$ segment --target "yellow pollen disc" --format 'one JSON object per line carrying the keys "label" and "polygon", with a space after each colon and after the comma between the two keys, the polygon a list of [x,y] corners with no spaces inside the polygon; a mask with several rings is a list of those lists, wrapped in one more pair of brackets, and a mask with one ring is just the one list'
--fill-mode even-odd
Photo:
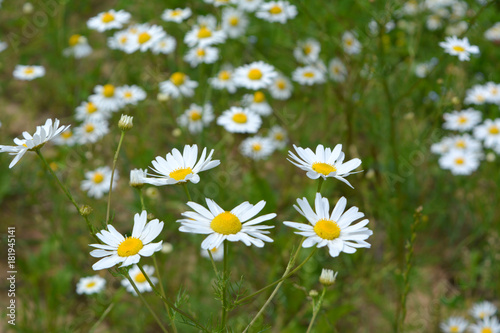
{"label": "yellow pollen disc", "polygon": [[488,327],[486,327],[482,329],[481,333],[493,333],[492,329]]}
{"label": "yellow pollen disc", "polygon": [[341,232],[340,228],[337,224],[337,223],[331,220],[325,219],[321,219],[314,225],[314,230],[318,236],[322,238],[322,239],[331,240],[335,239],[339,237]]}
{"label": "yellow pollen disc", "polygon": [[242,225],[240,221],[237,216],[230,212],[225,212],[221,213],[214,218],[209,226],[217,233],[225,235],[236,234],[242,229]]}
{"label": "yellow pollen disc", "polygon": [[88,102],[86,108],[87,106],[87,113],[91,114],[97,111],[98,110],[94,103],[90,102]]}
{"label": "yellow pollen disc", "polygon": [[102,16],[102,22],[104,23],[108,23],[114,21],[115,19],[114,15],[110,13],[104,13]]}
{"label": "yellow pollen disc", "polygon": [[130,34],[136,34],[138,31],[138,29],[136,28],[130,28],[129,31]]}
{"label": "yellow pollen disc", "polygon": [[108,98],[112,97],[114,96],[114,92],[115,90],[114,86],[110,84],[105,84],[103,88],[103,95]]}
{"label": "yellow pollen disc", "polygon": [[285,89],[286,87],[286,82],[283,80],[278,80],[276,83],[277,87],[280,89]]}
{"label": "yellow pollen disc", "polygon": [[347,46],[352,46],[353,42],[353,40],[351,39],[347,39],[346,38],[345,43]]}
{"label": "yellow pollen disc", "polygon": [[455,164],[460,165],[464,164],[464,162],[465,162],[463,158],[456,158],[455,160]]}
{"label": "yellow pollen disc", "polygon": [[451,326],[449,329],[450,332],[453,333],[457,333],[459,332],[459,328],[456,326]]}
{"label": "yellow pollen disc", "polygon": [[92,133],[95,129],[94,125],[92,124],[87,124],[85,127],[85,132],[90,133]]}
{"label": "yellow pollen disc", "polygon": [[453,50],[459,52],[464,52],[465,50],[465,48],[461,46],[457,45],[456,45],[452,47]]}
{"label": "yellow pollen disc", "polygon": [[208,38],[212,36],[212,32],[206,27],[201,27],[198,32],[197,36],[199,39]]}
{"label": "yellow pollen disc", "polygon": [[225,81],[230,79],[231,77],[230,72],[225,70],[222,70],[220,73],[219,71],[218,78],[221,80]]}
{"label": "yellow pollen disc", "polygon": [[489,128],[489,133],[493,135],[496,135],[500,133],[500,129],[496,126],[493,126]]}
{"label": "yellow pollen disc", "polygon": [[191,121],[197,121],[201,120],[202,116],[201,112],[200,112],[196,110],[191,110],[189,114],[189,117]]}
{"label": "yellow pollen disc", "polygon": [[262,149],[262,145],[258,143],[254,143],[252,146],[252,149],[255,151],[260,151]]}
{"label": "yellow pollen disc", "polygon": [[313,72],[304,72],[303,75],[304,77],[309,78],[313,78],[315,76]]}
{"label": "yellow pollen disc", "polygon": [[96,173],[95,173],[92,180],[93,180],[93,182],[97,184],[101,183],[104,179],[104,175],[102,173],[98,172]]}
{"label": "yellow pollen disc", "polygon": [[282,13],[282,8],[280,6],[276,5],[274,6],[269,9],[269,13],[273,15],[276,15]]}
{"label": "yellow pollen disc", "polygon": [[128,91],[124,93],[124,97],[128,99],[132,97],[134,95],[129,91]]}
{"label": "yellow pollen disc", "polygon": [[284,139],[284,135],[281,133],[276,133],[274,137],[276,139],[274,140],[281,141]]}
{"label": "yellow pollen disc", "polygon": [[151,35],[149,33],[145,32],[144,32],[140,34],[139,34],[138,38],[138,42],[139,44],[143,44],[150,40],[151,39]]}
{"label": "yellow pollen disc", "polygon": [[465,141],[461,140],[458,140],[456,143],[456,147],[464,149],[462,148],[466,148],[466,145]]}
{"label": "yellow pollen disc", "polygon": [[233,115],[232,120],[237,123],[242,124],[246,123],[247,122],[247,118],[246,114],[242,113],[237,113]]}
{"label": "yellow pollen disc", "polygon": [[124,36],[120,38],[120,42],[121,44],[125,44],[127,42],[127,38],[128,37]]}
{"label": "yellow pollen disc", "polygon": [[264,93],[260,92],[262,91],[258,91],[254,93],[254,97],[253,99],[254,103],[261,103],[265,101],[265,97]]}
{"label": "yellow pollen disc", "polygon": [[133,237],[128,237],[123,241],[122,241],[118,247],[117,252],[118,255],[122,257],[127,257],[135,255],[143,248],[143,244],[141,240],[137,238]]}
{"label": "yellow pollen disc", "polygon": [[186,176],[192,173],[192,169],[189,167],[187,168],[180,168],[169,173],[169,177],[175,179],[173,180],[179,181],[184,180]]}
{"label": "yellow pollen disc", "polygon": [[217,251],[217,247],[216,249],[215,247],[210,250],[212,253],[213,253]]}
{"label": "yellow pollen disc", "polygon": [[176,16],[180,16],[182,12],[181,10],[175,10],[171,12],[171,16],[176,17]]}
{"label": "yellow pollen disc", "polygon": [[171,82],[175,84],[177,86],[179,86],[183,84],[185,80],[186,75],[182,73],[178,72],[176,72],[172,74],[170,78]]}
{"label": "yellow pollen disc", "polygon": [[230,18],[229,22],[231,26],[237,26],[239,22],[239,18],[235,16],[234,16]]}
{"label": "yellow pollen disc", "polygon": [[88,283],[87,283],[86,287],[89,288],[91,288],[95,286],[96,284],[97,283],[93,281]]}
{"label": "yellow pollen disc", "polygon": [[463,124],[467,123],[468,120],[467,117],[463,116],[460,116],[458,119],[459,124]]}
{"label": "yellow pollen disc", "polygon": [[248,73],[248,78],[251,80],[258,80],[262,78],[262,73],[259,69],[253,68],[255,69],[251,69]]}
{"label": "yellow pollen disc", "polygon": [[313,48],[309,45],[306,45],[303,49],[303,51],[305,55],[309,55],[311,53],[312,49]]}
{"label": "yellow pollen disc", "polygon": [[70,46],[74,46],[78,44],[80,39],[81,35],[75,34],[76,35],[72,35],[69,39],[69,44]]}
{"label": "yellow pollen disc", "polygon": [[201,57],[205,56],[206,53],[204,49],[200,48],[198,49],[197,50],[197,56]]}
{"label": "yellow pollen disc", "polygon": [[65,139],[68,139],[72,137],[73,135],[74,134],[70,131],[68,130],[62,133],[61,132],[61,136]]}
{"label": "yellow pollen disc", "polygon": [[477,95],[477,97],[476,97],[479,102],[484,102],[485,101],[485,97],[482,95]]}
{"label": "yellow pollen disc", "polygon": [[315,162],[317,163],[313,163],[312,168],[315,172],[320,173],[326,176],[330,174],[331,172],[335,172],[337,169],[333,166],[329,164],[321,162]]}
{"label": "yellow pollen disc", "polygon": [[146,278],[144,274],[142,272],[138,273],[134,278],[134,281],[138,283],[142,283],[146,282]]}
{"label": "yellow pollen disc", "polygon": [[333,70],[334,74],[339,74],[340,72],[340,68],[338,67],[333,67]]}
{"label": "yellow pollen disc", "polygon": [[34,69],[30,67],[29,67],[25,69],[24,72],[26,74],[32,74],[34,73]]}

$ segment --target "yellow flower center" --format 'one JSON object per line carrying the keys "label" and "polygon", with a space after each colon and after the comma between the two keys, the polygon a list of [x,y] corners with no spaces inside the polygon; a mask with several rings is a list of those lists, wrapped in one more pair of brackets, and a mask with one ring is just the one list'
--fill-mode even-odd
{"label": "yellow flower center", "polygon": [[487,327],[486,327],[482,329],[481,333],[491,333],[493,332],[491,328]]}
{"label": "yellow flower center", "polygon": [[94,103],[90,102],[88,102],[86,107],[87,109],[87,113],[91,114],[97,111],[98,110]]}
{"label": "yellow flower center", "polygon": [[191,121],[197,121],[201,120],[202,116],[201,112],[200,112],[196,110],[191,110],[189,114],[189,117]]}
{"label": "yellow flower center", "polygon": [[457,45],[456,45],[452,47],[453,50],[459,52],[464,52],[465,50],[465,48],[461,46]]}
{"label": "yellow flower center", "polygon": [[331,240],[338,238],[340,236],[341,230],[337,223],[331,220],[325,219],[321,219],[314,225],[314,230],[318,236],[322,238],[322,239]]}
{"label": "yellow flower center", "polygon": [[34,73],[34,69],[31,67],[27,67],[24,71],[25,74],[32,74]]}
{"label": "yellow flower center", "polygon": [[120,42],[121,44],[125,44],[127,42],[127,38],[128,37],[124,36],[120,38]]}
{"label": "yellow flower center", "polygon": [[184,73],[176,72],[172,74],[170,78],[171,82],[173,82],[176,86],[180,86],[181,85],[185,82],[185,78],[186,76]]}
{"label": "yellow flower center", "polygon": [[139,34],[138,38],[138,42],[139,44],[143,44],[150,40],[151,39],[151,35],[149,33],[145,32],[144,32],[140,34]]}
{"label": "yellow flower center", "polygon": [[108,98],[113,97],[114,95],[115,88],[114,86],[110,84],[105,84],[103,88],[103,95]]}
{"label": "yellow flower center", "polygon": [[340,72],[340,68],[336,66],[334,68],[333,66],[333,70],[332,68],[334,74],[339,74]]}
{"label": "yellow flower center", "polygon": [[230,212],[225,212],[221,213],[214,218],[209,226],[217,233],[225,235],[236,234],[242,229],[242,225],[240,221],[237,216]]}
{"label": "yellow flower center", "polygon": [[468,120],[467,117],[463,116],[459,116],[458,120],[459,124],[463,124],[467,123]]}
{"label": "yellow flower center", "polygon": [[220,73],[219,71],[218,77],[220,80],[225,81],[230,79],[231,77],[231,75],[229,71],[223,70]]}
{"label": "yellow flower center", "polygon": [[463,165],[465,161],[463,158],[456,158],[455,160],[455,164],[459,165]]}
{"label": "yellow flower center", "polygon": [[70,46],[74,46],[78,44],[80,39],[81,35],[76,34],[72,35],[69,39],[69,44]]}
{"label": "yellow flower center", "polygon": [[95,286],[96,284],[97,283],[93,281],[86,284],[87,289],[88,288],[91,288]]}
{"label": "yellow flower center", "polygon": [[315,162],[317,163],[313,163],[312,168],[315,172],[320,173],[326,176],[330,174],[331,172],[335,172],[337,169],[333,166],[329,164],[321,162]]}
{"label": "yellow flower center", "polygon": [[309,55],[311,53],[312,49],[313,48],[309,45],[306,45],[303,49],[303,51],[305,55]]}
{"label": "yellow flower center", "polygon": [[466,144],[464,140],[458,140],[455,145],[456,145],[456,147],[464,149],[462,148],[466,148]]}
{"label": "yellow flower center", "polygon": [[212,36],[212,34],[211,30],[206,27],[201,27],[198,32],[197,37],[200,39],[208,38]]}
{"label": "yellow flower center", "polygon": [[349,38],[345,40],[345,44],[348,46],[352,46],[353,42],[353,40]]}
{"label": "yellow flower center", "polygon": [[276,83],[277,87],[282,90],[286,88],[286,82],[283,80],[278,80]]}
{"label": "yellow flower center", "polygon": [[458,326],[451,326],[449,329],[450,332],[453,333],[458,333],[459,331],[459,330]]}
{"label": "yellow flower center", "polygon": [[217,251],[217,247],[216,249],[215,247],[210,250],[212,253],[213,253]]}
{"label": "yellow flower center", "polygon": [[257,80],[261,79],[262,75],[262,74],[261,70],[254,68],[255,69],[251,69],[248,73],[248,78],[251,80]]}
{"label": "yellow flower center", "polygon": [[180,16],[182,12],[181,10],[175,10],[171,12],[171,16],[176,17],[176,16]]}
{"label": "yellow flower center", "polygon": [[146,278],[144,274],[141,272],[137,274],[136,274],[134,278],[134,281],[138,283],[142,283],[146,282]]}
{"label": "yellow flower center", "polygon": [[104,179],[104,175],[102,173],[98,172],[96,173],[95,173],[92,180],[93,180],[93,182],[97,184],[101,183]]}
{"label": "yellow flower center", "polygon": [[128,99],[129,99],[133,96],[132,92],[128,91],[124,93],[124,97]]}
{"label": "yellow flower center", "polygon": [[262,91],[258,91],[254,93],[254,97],[253,99],[254,103],[261,103],[265,101],[265,97],[264,93],[260,92]]}
{"label": "yellow flower center", "polygon": [[259,151],[262,149],[262,145],[258,143],[254,143],[252,146],[252,148],[253,150],[258,152]]}
{"label": "yellow flower center", "polygon": [[180,168],[173,171],[169,173],[169,177],[175,179],[173,180],[179,181],[184,180],[186,176],[192,173],[192,169],[189,167],[187,168]]}
{"label": "yellow flower center", "polygon": [[104,23],[108,23],[114,21],[115,19],[114,15],[110,13],[104,13],[102,16],[102,22]]}
{"label": "yellow flower center", "polygon": [[269,9],[269,13],[273,15],[276,15],[282,13],[282,10],[281,6],[276,5],[274,6]]}
{"label": "yellow flower center", "polygon": [[309,78],[313,78],[315,76],[313,72],[304,72],[303,75],[304,77]]}
{"label": "yellow flower center", "polygon": [[239,18],[236,16],[232,16],[229,20],[230,25],[233,26],[237,26],[239,22]]}
{"label": "yellow flower center", "polygon": [[277,133],[274,135],[274,139],[278,141],[282,141],[284,139],[284,135],[281,133]]}
{"label": "yellow flower center", "polygon": [[247,122],[247,118],[246,114],[242,113],[237,113],[233,115],[232,120],[237,123],[242,124],[246,123]]}
{"label": "yellow flower center", "polygon": [[491,126],[489,129],[489,133],[493,135],[496,135],[500,133],[500,131],[499,127],[495,126]]}
{"label": "yellow flower center", "polygon": [[482,95],[477,95],[477,97],[476,97],[479,102],[484,102],[486,98]]}
{"label": "yellow flower center", "polygon": [[122,241],[118,247],[117,252],[117,254],[121,257],[127,257],[135,255],[143,248],[143,244],[141,240],[137,238],[133,237],[128,237],[123,241]]}
{"label": "yellow flower center", "polygon": [[72,137],[73,135],[72,131],[68,130],[62,133],[61,132],[61,136],[65,139],[68,139]]}
{"label": "yellow flower center", "polygon": [[198,48],[197,51],[197,55],[198,57],[202,57],[205,56],[206,53],[204,49],[200,48]]}
{"label": "yellow flower center", "polygon": [[85,132],[90,133],[92,133],[95,129],[94,125],[89,123],[89,125],[88,123],[85,127]]}

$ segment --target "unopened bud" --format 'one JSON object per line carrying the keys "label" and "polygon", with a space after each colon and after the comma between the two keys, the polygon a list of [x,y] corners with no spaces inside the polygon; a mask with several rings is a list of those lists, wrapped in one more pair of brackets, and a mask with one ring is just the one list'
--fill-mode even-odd
{"label": "unopened bud", "polygon": [[157,199],[159,195],[159,192],[157,188],[155,187],[150,187],[146,189],[145,193],[148,198],[153,199]]}
{"label": "unopened bud", "polygon": [[311,291],[310,289],[309,295],[310,297],[314,297],[318,296],[318,292],[316,290],[312,289]]}
{"label": "unopened bud", "polygon": [[489,162],[494,162],[496,158],[496,155],[492,152],[490,152],[486,154],[486,160]]}
{"label": "unopened bud", "polygon": [[329,286],[334,284],[337,276],[338,272],[334,272],[333,270],[325,269],[323,269],[319,279],[319,282],[325,286]]}
{"label": "unopened bud", "polygon": [[30,14],[34,11],[34,7],[30,2],[26,2],[26,4],[25,2],[22,8],[22,12],[25,14]]}
{"label": "unopened bud", "polygon": [[165,102],[169,100],[170,99],[170,95],[167,93],[158,93],[157,96],[157,100],[160,102]]}
{"label": "unopened bud", "polygon": [[175,137],[179,137],[182,133],[181,129],[177,128],[176,128],[172,131],[172,135]]}
{"label": "unopened bud", "polygon": [[161,252],[165,254],[171,253],[173,250],[173,245],[171,243],[165,242],[164,242],[162,246]]}
{"label": "unopened bud", "polygon": [[91,214],[93,210],[90,206],[86,205],[82,205],[80,208],[80,214],[83,216],[87,216]]}
{"label": "unopened bud", "polygon": [[140,169],[134,169],[130,171],[130,179],[129,183],[131,187],[141,188],[144,184],[144,179],[145,179],[147,175],[147,171],[145,168],[144,170]]}
{"label": "unopened bud", "polygon": [[118,123],[118,127],[123,131],[125,131],[130,130],[133,126],[133,117],[122,114],[120,119]]}

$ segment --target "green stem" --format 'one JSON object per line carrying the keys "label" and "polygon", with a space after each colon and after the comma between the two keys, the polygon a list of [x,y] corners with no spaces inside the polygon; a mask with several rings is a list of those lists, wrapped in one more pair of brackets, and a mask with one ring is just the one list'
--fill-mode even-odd
{"label": "green stem", "polygon": [[219,272],[218,272],[215,262],[213,258],[212,252],[211,250],[207,250],[209,255],[210,261],[211,259],[212,266],[214,270],[216,277],[218,277],[219,276]]}
{"label": "green stem", "polygon": [[116,304],[115,302],[112,302],[106,309],[95,324],[90,328],[89,333],[93,333],[95,330],[102,322]]}
{"label": "green stem", "polygon": [[227,320],[227,312],[228,306],[227,301],[227,283],[229,278],[227,268],[228,270],[228,256],[229,248],[227,240],[225,240],[223,244],[224,248],[223,269],[223,281],[224,285],[223,287],[223,291],[222,318],[222,325],[223,329],[225,329]]}
{"label": "green stem", "polygon": [[322,304],[324,296],[326,292],[326,287],[323,287],[323,290],[321,295],[316,306],[314,306],[312,318],[307,330],[306,333],[310,333],[316,318],[318,314]]}
{"label": "green stem", "polygon": [[324,182],[324,178],[320,176],[318,180],[317,194],[318,193],[322,192],[321,191],[322,186]]}
{"label": "green stem", "polygon": [[144,197],[142,192],[142,188],[137,188],[137,192],[138,190],[141,206],[141,211],[144,211],[145,210],[145,206]]}
{"label": "green stem", "polygon": [[[161,294],[164,298],[166,295],[165,291],[164,289],[158,264],[156,259],[156,255],[153,255],[153,261],[155,269],[157,274],[160,287]],[[171,314],[170,309],[167,303],[164,303],[167,314],[171,322],[173,331],[177,333],[177,330],[174,319]],[[141,266],[141,272],[143,272]]]}
{"label": "green stem", "polygon": [[111,202],[112,189],[117,160],[122,143],[125,135],[125,131],[122,131],[118,146],[114,156],[112,170],[110,183],[108,197],[107,209],[106,218],[106,223],[109,223],[109,219]]}
{"label": "green stem", "polygon": [[183,182],[182,185],[186,194],[186,195],[188,199],[188,201],[192,201],[189,190],[187,186],[187,183],[185,182]]}

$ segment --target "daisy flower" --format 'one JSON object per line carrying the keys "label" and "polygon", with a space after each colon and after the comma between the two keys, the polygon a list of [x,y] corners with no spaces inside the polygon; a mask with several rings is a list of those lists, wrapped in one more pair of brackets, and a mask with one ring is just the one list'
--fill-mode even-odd
{"label": "daisy flower", "polygon": [[127,53],[132,53],[138,50],[142,52],[152,49],[154,45],[161,40],[166,36],[166,34],[162,27],[157,25],[143,24],[139,24],[141,25],[136,25],[131,28],[136,30],[136,33],[132,35],[129,35],[129,41],[126,46]]}
{"label": "daisy flower", "polygon": [[94,88],[94,94],[89,97],[89,100],[93,103],[99,108],[107,112],[115,112],[121,109],[126,103],[116,94],[116,86],[109,84],[103,86],[99,85]]}
{"label": "daisy flower", "polygon": [[313,66],[306,66],[304,67],[300,67],[295,70],[292,74],[292,79],[302,85],[306,85],[310,86],[316,84],[320,84],[325,82],[324,72]]}
{"label": "daisy flower", "polygon": [[151,169],[158,174],[148,174],[154,178],[146,178],[144,183],[147,183],[158,186],[189,182],[197,184],[200,179],[198,173],[214,168],[220,164],[220,160],[211,160],[214,150],[212,149],[207,157],[206,155],[207,149],[204,148],[198,162],[198,145],[187,146],[185,144],[182,155],[178,149],[174,148],[171,153],[168,153],[165,158],[158,156],[152,162],[153,166]]}
{"label": "daisy flower", "polygon": [[226,35],[224,31],[212,29],[206,26],[194,26],[185,36],[184,41],[189,47],[193,47],[197,46],[202,47],[223,43],[226,39]]}
{"label": "daisy flower", "polygon": [[466,91],[466,96],[464,102],[466,104],[468,104],[483,105],[487,100],[489,93],[488,89],[481,85],[476,85]]}
{"label": "daisy flower", "polygon": [[238,8],[241,10],[248,12],[253,12],[257,10],[261,4],[262,2],[262,0],[239,0],[237,4]]}
{"label": "daisy flower", "polygon": [[232,106],[229,110],[224,111],[221,116],[219,116],[217,120],[217,124],[224,127],[228,132],[233,133],[256,133],[260,127],[262,122],[261,117],[256,113],[245,108],[237,107]]}
{"label": "daisy flower", "polygon": [[193,134],[200,133],[203,129],[203,128],[208,126],[208,124],[214,120],[214,117],[212,105],[210,103],[206,103],[203,107],[196,104],[191,104],[189,108],[177,119],[177,123],[182,127],[188,128],[189,132]]}
{"label": "daisy flower", "polygon": [[177,43],[174,37],[166,35],[162,38],[157,40],[155,44],[151,47],[151,50],[153,54],[169,54],[173,53],[176,47]]}
{"label": "daisy flower", "polygon": [[188,18],[192,15],[192,12],[190,8],[177,8],[175,9],[166,9],[161,16],[162,20],[169,22],[171,22],[180,23]]}
{"label": "daisy flower", "polygon": [[333,270],[327,269],[322,269],[321,276],[320,274],[319,282],[325,286],[333,285],[335,282],[338,272],[334,272]]}
{"label": "daisy flower", "polygon": [[294,49],[293,53],[296,60],[301,63],[306,64],[310,64],[315,62],[318,60],[320,51],[321,51],[321,46],[319,42],[313,38],[309,38],[304,41],[299,41],[297,46]]}
{"label": "daisy flower", "polygon": [[346,79],[348,74],[347,69],[343,63],[339,58],[334,58],[329,62],[328,71],[329,69],[329,74],[333,81],[338,82],[344,82]]}
{"label": "daisy flower", "polygon": [[114,29],[120,29],[124,25],[128,23],[131,17],[130,13],[123,10],[116,11],[112,9],[106,12],[100,13],[96,16],[91,18],[87,21],[87,25],[89,29],[96,30],[99,32],[103,32],[107,30]]}
{"label": "daisy flower", "polygon": [[455,35],[451,37],[446,37],[444,42],[440,42],[439,45],[440,47],[444,48],[445,52],[451,55],[459,56],[458,57],[460,61],[470,61],[470,54],[479,54],[479,48],[476,46],[470,45],[467,37],[462,39],[458,39]]}
{"label": "daisy flower", "polygon": [[439,164],[443,169],[451,171],[453,175],[469,175],[475,171],[476,171],[480,164],[479,157],[478,153],[455,149],[451,149],[451,150],[443,155],[439,160]]}
{"label": "daisy flower", "polygon": [[484,123],[474,128],[474,136],[478,139],[484,141],[484,145],[488,148],[500,147],[500,118],[494,119],[496,120],[486,119]]}
{"label": "daisy flower", "polygon": [[453,141],[451,137],[444,137],[441,141],[436,143],[432,144],[430,149],[432,153],[440,155],[442,155],[448,152],[452,149],[453,145],[452,141]]}
{"label": "daisy flower", "polygon": [[484,36],[486,39],[495,43],[500,43],[500,22],[498,22],[494,24],[494,26],[485,31]]}
{"label": "daisy flower", "polygon": [[[128,273],[130,277],[133,281],[140,293],[149,292],[153,290],[151,286],[142,272],[138,266],[134,264]],[[153,266],[145,265],[142,267],[147,276],[154,285],[158,284],[158,279],[152,276],[156,270]],[[128,279],[123,279],[121,282],[122,286],[126,288],[126,290],[136,296],[138,296],[134,288]]]}
{"label": "daisy flower", "polygon": [[272,140],[272,142],[276,149],[282,149],[286,147],[288,140],[287,134],[284,128],[283,128],[279,126],[273,126],[270,130],[268,136],[268,138]]}
{"label": "daisy flower", "polygon": [[495,104],[500,104],[500,84],[497,84],[493,82],[488,82],[484,85],[484,89],[488,92],[486,98],[487,102]]}
{"label": "daisy flower", "polygon": [[147,177],[147,170],[145,169],[132,169],[130,172],[130,177],[129,184],[130,186],[139,188],[143,186],[145,182],[145,178]]}
{"label": "daisy flower", "polygon": [[16,65],[16,66],[13,72],[13,77],[19,80],[25,80],[30,81],[37,78],[45,76],[45,68],[42,66],[32,66]]}
{"label": "daisy flower", "polygon": [[315,200],[315,211],[311,208],[306,198],[297,199],[298,206],[294,205],[295,209],[308,220],[309,224],[285,221],[285,225],[299,230],[296,234],[306,237],[301,247],[308,248],[316,245],[318,248],[328,246],[330,257],[337,257],[342,252],[351,254],[356,252],[356,248],[369,248],[372,246],[365,240],[374,233],[369,229],[365,227],[369,221],[365,219],[354,225],[350,224],[365,216],[355,206],[345,211],[347,200],[343,196],[336,204],[331,214],[329,212],[329,201],[317,192]]}
{"label": "daisy flower", "polygon": [[482,149],[482,147],[481,142],[480,142],[472,137],[472,136],[468,134],[463,134],[465,135],[461,135],[453,136],[448,138],[450,147],[450,149],[454,149],[467,151],[473,153],[481,153]]}
{"label": "daisy flower", "polygon": [[253,90],[256,90],[268,87],[273,81],[277,74],[273,66],[265,63],[261,61],[259,61],[236,68],[234,75],[234,80],[237,86],[238,86]]}
{"label": "daisy flower", "polygon": [[[84,174],[86,179],[81,182],[81,190],[86,191],[88,196],[98,199],[102,198],[104,194],[109,192],[112,170],[107,166],[103,166],[105,167],[100,167],[92,171],[88,171]],[[118,172],[115,170],[113,181],[113,186],[114,188],[118,179]]]}
{"label": "daisy flower", "polygon": [[247,28],[248,24],[248,18],[244,15],[242,11],[231,7],[225,7],[222,12],[222,28],[223,30],[229,38],[238,38],[244,34]]}
{"label": "daisy flower", "polygon": [[267,103],[266,98],[264,93],[260,91],[257,91],[253,94],[247,94],[243,96],[243,102],[242,104],[250,110],[262,116],[267,116],[271,114],[272,110],[271,106]]}
{"label": "daisy flower", "polygon": [[77,137],[72,130],[68,128],[67,130],[63,131],[60,135],[53,138],[53,141],[55,145],[62,145],[71,146],[75,145],[78,141]]}
{"label": "daisy flower", "polygon": [[84,121],[88,120],[93,121],[105,120],[109,119],[111,115],[109,111],[105,111],[99,108],[92,102],[84,101],[75,109],[76,113],[75,117],[77,120]]}
{"label": "daisy flower", "polygon": [[121,267],[129,266],[138,263],[141,257],[148,257],[161,250],[162,246],[162,241],[155,243],[151,243],[162,231],[164,224],[157,219],[147,222],[147,213],[144,209],[141,214],[135,214],[133,228],[131,236],[125,237],[121,234],[111,225],[107,225],[107,230],[103,230],[95,235],[105,244],[90,244],[90,246],[98,248],[90,252],[90,255],[96,258],[102,258],[91,267],[95,270],[107,269],[122,262]]}
{"label": "daisy flower", "polygon": [[194,90],[198,85],[197,81],[190,80],[186,74],[179,72],[175,72],[170,76],[169,80],[164,81],[159,83],[159,87],[161,92],[170,96],[174,98],[177,98],[181,96],[190,97],[194,95]]}
{"label": "daisy flower", "polygon": [[69,47],[62,51],[64,56],[72,56],[77,59],[86,57],[92,53],[92,47],[88,43],[87,39],[86,37],[77,34],[70,36],[69,43]]}
{"label": "daisy flower", "polygon": [[59,121],[57,118],[53,121],[52,119],[47,119],[44,125],[37,126],[34,134],[32,135],[25,131],[22,133],[23,139],[14,138],[15,146],[0,145],[0,153],[5,152],[15,156],[9,166],[11,168],[22,158],[27,151],[35,151],[43,147],[48,141],[52,140],[68,129],[71,125],[65,126],[59,126]]}
{"label": "daisy flower", "polygon": [[147,96],[145,91],[140,87],[136,85],[124,85],[126,86],[117,87],[116,89],[116,93],[117,97],[122,99],[125,103],[126,104],[130,104],[135,105],[140,101],[144,100]]}
{"label": "daisy flower", "polygon": [[293,86],[290,80],[286,77],[280,74],[278,74],[268,88],[269,91],[271,95],[274,99],[283,100],[284,100],[288,99],[291,95],[293,90]]}
{"label": "daisy flower", "polygon": [[348,55],[358,54],[361,52],[361,48],[362,48],[361,44],[357,38],[355,33],[351,31],[345,31],[342,37],[342,42],[343,48],[345,53],[350,54]]}
{"label": "daisy flower", "polygon": [[210,14],[206,15],[201,15],[197,16],[196,22],[198,27],[201,28],[207,28],[212,31],[216,29],[217,27],[217,18],[213,15]]}
{"label": "daisy flower", "polygon": [[491,317],[495,314],[497,310],[496,306],[492,303],[487,301],[482,301],[484,302],[475,303],[470,311],[470,313],[475,319],[479,320],[483,320]]}
{"label": "daisy flower", "polygon": [[446,321],[441,323],[440,326],[442,332],[445,333],[464,333],[467,328],[469,324],[468,321],[461,317],[451,317],[446,320]]}
{"label": "daisy flower", "polygon": [[79,280],[76,286],[76,290],[77,294],[81,295],[82,294],[86,294],[88,295],[101,292],[104,288],[106,283],[105,279],[97,275],[93,275],[95,276],[84,277]]}
{"label": "daisy flower", "polygon": [[234,81],[233,74],[233,70],[232,66],[228,65],[224,65],[220,71],[218,72],[217,76],[208,79],[209,84],[215,89],[219,90],[226,89],[229,93],[233,93],[237,91],[236,85]]}
{"label": "daisy flower", "polygon": [[247,138],[241,142],[240,146],[240,150],[243,155],[250,158],[254,160],[260,160],[267,159],[274,151],[275,147],[271,139],[265,137],[257,136]]}
{"label": "daisy flower", "polygon": [[297,15],[297,11],[296,6],[292,5],[287,1],[271,1],[262,3],[258,9],[255,14],[256,17],[270,22],[278,22],[282,24],[286,23],[288,19],[293,19]]}
{"label": "daisy flower", "polygon": [[183,232],[208,235],[201,244],[202,249],[208,249],[219,248],[225,240],[233,242],[242,241],[246,246],[254,245],[258,247],[263,247],[265,242],[273,242],[273,240],[264,234],[270,233],[266,229],[274,228],[274,226],[258,225],[258,224],[276,217],[276,213],[267,214],[251,219],[263,209],[266,203],[263,199],[254,206],[246,201],[229,211],[225,211],[213,200],[206,198],[208,209],[194,202],[188,202],[187,205],[194,210],[180,214],[186,218],[177,220],[181,224],[180,231]]}
{"label": "daisy flower", "polygon": [[127,29],[122,31],[118,31],[112,36],[108,38],[107,43],[107,44],[109,48],[119,50],[128,53],[132,53],[133,49],[129,46],[132,42],[132,36]]}
{"label": "daisy flower", "polygon": [[222,261],[222,260],[224,257],[224,244],[221,244],[218,248],[214,248],[207,250],[202,248],[200,254],[201,252],[201,256],[210,260],[210,256],[208,253],[209,250],[210,252],[213,260],[216,261]]}
{"label": "daisy flower", "polygon": [[78,127],[75,128],[75,137],[76,135],[80,144],[94,143],[96,142],[109,132],[109,127],[107,121],[102,119],[100,120],[90,120],[88,119]]}
{"label": "daisy flower", "polygon": [[481,122],[482,116],[481,112],[471,108],[460,111],[454,111],[451,113],[445,113],[443,116],[445,122],[443,125],[444,129],[460,131],[467,131],[472,129]]}
{"label": "daisy flower", "polygon": [[500,333],[500,324],[499,320],[495,317],[484,317],[486,318],[482,320],[475,324],[471,324],[469,328],[471,333]]}
{"label": "daisy flower", "polygon": [[197,48],[190,49],[184,57],[184,61],[188,62],[192,66],[190,67],[195,67],[202,63],[210,64],[216,62],[219,57],[219,50],[214,47],[195,47]]}
{"label": "daisy flower", "polygon": [[326,148],[321,144],[317,146],[315,154],[310,148],[304,149],[293,145],[297,155],[289,151],[290,162],[301,169],[307,172],[307,176],[312,179],[317,179],[321,176],[324,180],[328,177],[333,177],[345,183],[353,188],[351,184],[343,177],[345,177],[353,173],[352,171],[361,165],[361,160],[357,158],[352,159],[344,163],[345,154],[342,151],[342,144],[337,144],[333,150]]}

